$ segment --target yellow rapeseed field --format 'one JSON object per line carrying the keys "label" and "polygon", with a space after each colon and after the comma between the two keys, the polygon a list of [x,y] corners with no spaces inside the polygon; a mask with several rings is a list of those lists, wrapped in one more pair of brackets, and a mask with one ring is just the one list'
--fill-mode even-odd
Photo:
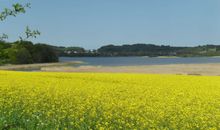
{"label": "yellow rapeseed field", "polygon": [[220,130],[220,76],[194,76],[172,75],[135,74],[119,74],[97,73],[56,73],[34,72],[18,72],[0,71],[0,129],[24,129],[28,130],[37,129],[47,129],[51,130],[60,129],[60,130],[67,129],[139,129],[180,129],[184,130],[191,129],[201,129],[205,130],[209,129],[216,130]]}

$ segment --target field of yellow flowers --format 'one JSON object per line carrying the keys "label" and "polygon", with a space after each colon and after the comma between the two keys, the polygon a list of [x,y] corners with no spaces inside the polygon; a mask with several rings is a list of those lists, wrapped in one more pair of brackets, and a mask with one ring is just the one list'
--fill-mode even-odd
{"label": "field of yellow flowers", "polygon": [[34,72],[18,72],[0,71],[0,129],[25,129],[29,130],[34,129],[107,129],[194,129],[211,129],[215,130],[220,129],[220,76],[194,76],[172,75],[135,74],[119,74],[97,73],[56,73]]}

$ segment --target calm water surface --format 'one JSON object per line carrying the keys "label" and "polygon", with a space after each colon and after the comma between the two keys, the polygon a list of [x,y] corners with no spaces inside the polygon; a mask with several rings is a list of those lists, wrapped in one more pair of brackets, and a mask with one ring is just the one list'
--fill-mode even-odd
{"label": "calm water surface", "polygon": [[146,65],[154,65],[173,64],[193,64],[212,63],[220,63],[220,57],[200,57],[182,58],[158,58],[140,57],[61,57],[59,58],[60,62],[71,61],[82,61],[85,63],[82,65],[86,65],[103,66],[129,66]]}

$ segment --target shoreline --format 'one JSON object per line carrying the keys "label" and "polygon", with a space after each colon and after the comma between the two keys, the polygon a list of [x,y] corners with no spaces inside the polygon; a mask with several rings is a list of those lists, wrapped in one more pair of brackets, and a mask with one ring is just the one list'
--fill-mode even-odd
{"label": "shoreline", "polygon": [[64,62],[48,63],[42,63],[30,64],[14,65],[6,65],[0,66],[0,70],[8,70],[23,71],[41,71],[41,68],[46,67],[55,67],[70,66],[75,66],[79,65],[83,63],[82,61],[73,61],[69,62]]}
{"label": "shoreline", "polygon": [[204,64],[179,64],[159,65],[152,65],[132,66],[83,66],[73,67],[69,66],[57,67],[44,67],[40,70],[42,71],[49,72],[82,72],[101,73],[99,72],[103,73],[107,72],[108,73],[137,73],[156,74],[168,74],[187,75],[212,75],[219,76],[220,74],[220,63],[206,63]]}
{"label": "shoreline", "polygon": [[16,65],[12,65],[0,66],[0,70],[24,71],[30,71],[51,72],[81,72],[102,73],[137,73],[156,74],[166,74],[187,75],[211,75],[220,76],[220,63],[211,63],[191,64],[174,64],[154,65],[149,65],[129,66],[99,66],[83,65],[81,61],[73,61],[75,62],[71,62],[51,63],[36,64]]}

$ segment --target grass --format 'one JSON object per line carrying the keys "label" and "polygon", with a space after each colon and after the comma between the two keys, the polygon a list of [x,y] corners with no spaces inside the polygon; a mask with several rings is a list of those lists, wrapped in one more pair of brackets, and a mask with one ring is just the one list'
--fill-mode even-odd
{"label": "grass", "polygon": [[185,129],[211,129],[216,130],[220,129],[220,77],[216,76],[195,76],[173,75],[136,74],[121,74],[99,73],[57,73],[35,72],[20,72],[0,71],[0,129],[87,129]]}

